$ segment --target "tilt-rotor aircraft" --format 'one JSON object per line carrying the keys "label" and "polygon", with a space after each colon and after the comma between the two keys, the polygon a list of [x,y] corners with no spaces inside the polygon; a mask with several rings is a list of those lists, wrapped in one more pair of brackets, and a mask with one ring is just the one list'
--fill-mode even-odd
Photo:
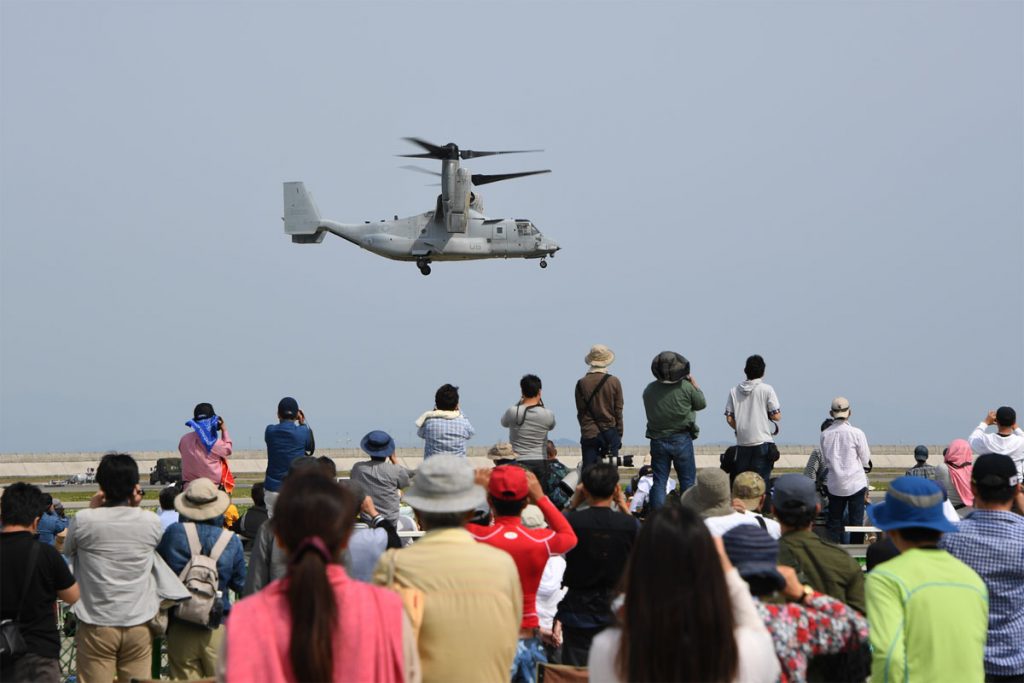
{"label": "tilt-rotor aircraft", "polygon": [[415,262],[423,275],[431,274],[431,262],[503,258],[539,259],[541,268],[547,268],[546,258],[560,249],[558,244],[543,235],[529,219],[488,218],[484,215],[482,201],[475,187],[499,181],[551,172],[546,170],[491,175],[471,173],[460,165],[460,160],[503,154],[535,152],[540,150],[477,151],[459,148],[455,143],[439,146],[417,138],[405,138],[426,151],[401,157],[441,159],[441,173],[412,166],[404,168],[440,176],[442,189],[433,210],[412,217],[359,224],[344,224],[322,219],[311,195],[302,182],[284,182],[284,214],[285,232],[297,244],[321,243],[326,233],[332,233],[369,251],[389,259]]}

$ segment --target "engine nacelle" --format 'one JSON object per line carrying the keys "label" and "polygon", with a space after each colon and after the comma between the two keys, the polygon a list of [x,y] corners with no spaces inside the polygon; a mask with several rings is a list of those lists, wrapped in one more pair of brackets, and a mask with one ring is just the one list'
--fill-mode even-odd
{"label": "engine nacelle", "polygon": [[471,175],[466,169],[458,168],[455,174],[454,181],[450,188],[447,212],[447,232],[452,233],[466,233],[468,225],[470,198],[472,188]]}

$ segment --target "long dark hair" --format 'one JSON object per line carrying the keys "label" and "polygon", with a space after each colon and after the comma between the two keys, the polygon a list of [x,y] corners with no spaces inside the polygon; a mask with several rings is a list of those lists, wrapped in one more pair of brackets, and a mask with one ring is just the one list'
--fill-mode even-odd
{"label": "long dark hair", "polygon": [[642,527],[632,551],[623,579],[625,595],[620,646],[616,661],[619,679],[630,682],[695,681],[728,681],[734,679],[738,663],[738,651],[733,632],[734,624],[728,591],[718,552],[704,523],[699,516],[670,499]]}
{"label": "long dark hair", "polygon": [[338,608],[333,590],[327,577],[326,564],[336,561],[346,544],[354,523],[354,500],[352,494],[336,482],[322,475],[318,468],[294,473],[286,479],[274,508],[273,531],[289,554],[286,590],[291,620],[289,655],[295,677],[299,681],[327,681],[333,678],[333,637],[337,622]]}

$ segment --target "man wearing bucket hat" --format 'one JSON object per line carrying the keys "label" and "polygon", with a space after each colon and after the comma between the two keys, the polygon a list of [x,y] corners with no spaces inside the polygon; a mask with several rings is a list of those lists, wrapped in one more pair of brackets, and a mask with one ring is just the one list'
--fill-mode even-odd
{"label": "man wearing bucket hat", "polygon": [[[823,461],[828,470],[826,477],[826,488],[829,500],[826,527],[831,541],[840,543],[843,532],[843,516],[846,511],[850,525],[859,527],[863,522],[865,495],[868,485],[865,469],[869,464],[871,455],[867,439],[863,431],[849,424],[848,420],[851,414],[850,402],[844,397],[838,397],[832,400],[830,414],[834,422],[821,433],[820,444]],[[859,543],[863,541],[863,534],[852,534],[850,542]]]}
{"label": "man wearing bucket hat", "polygon": [[989,590],[990,602],[989,630],[985,653],[985,674],[992,680],[1024,680],[1024,650],[1021,643],[1024,638],[1024,517],[1017,513],[1024,509],[1024,498],[1016,466],[1011,457],[1001,454],[986,454],[978,457],[972,469],[971,489],[974,495],[974,510],[960,522],[957,533],[944,535],[939,545],[975,570],[985,582]]}
{"label": "man wearing bucket hat", "polygon": [[169,526],[160,541],[157,551],[174,573],[180,575],[193,556],[201,553],[215,560],[217,567],[220,597],[223,614],[221,622],[212,629],[176,618],[173,613],[169,621],[166,639],[170,674],[173,679],[188,680],[215,677],[218,655],[225,632],[223,627],[231,608],[229,589],[239,592],[243,590],[246,578],[246,567],[243,547],[237,534],[222,528],[222,517],[230,502],[230,497],[209,479],[203,477],[194,480],[185,491],[175,498],[174,505],[179,514],[179,521]]}
{"label": "man wearing bucket hat", "polygon": [[986,680],[983,663],[988,625],[988,592],[982,579],[968,566],[937,546],[943,534],[955,532],[957,528],[943,514],[944,493],[937,483],[924,478],[903,476],[892,481],[883,502],[870,506],[867,513],[874,525],[887,532],[901,554],[874,568],[866,577],[866,596],[873,654],[872,681],[952,681],[965,682]]}
{"label": "man wearing bucket hat", "polygon": [[424,461],[417,471],[404,500],[414,509],[419,524],[427,532],[417,543],[400,550],[389,550],[379,561],[373,577],[374,583],[416,595],[422,607],[418,643],[424,681],[508,680],[516,650],[522,611],[522,591],[516,565],[508,553],[476,541],[465,528],[474,508],[486,501],[486,492],[476,481],[473,469],[463,457],[447,454],[437,454]]}
{"label": "man wearing bucket hat", "polygon": [[650,505],[652,511],[658,509],[664,502],[666,484],[670,469],[674,465],[679,481],[679,491],[685,491],[694,484],[696,475],[693,441],[700,434],[696,421],[696,412],[706,408],[706,398],[691,374],[689,361],[680,354],[668,350],[659,354],[653,359],[651,367],[655,380],[644,389],[643,398],[647,419],[646,435],[651,441],[650,451],[653,477]]}
{"label": "man wearing bucket hat", "polygon": [[623,424],[623,390],[619,379],[608,372],[608,367],[615,361],[615,355],[610,348],[602,344],[595,344],[584,358],[588,368],[587,373],[576,383],[575,398],[578,420],[581,432],[582,463],[584,467],[598,462],[603,456],[618,456],[624,431]]}
{"label": "man wearing bucket hat", "polygon": [[[745,525],[732,529],[721,538],[728,557],[748,586],[758,613],[772,637],[776,654],[783,671],[783,680],[798,682],[807,681],[807,668],[810,658],[850,651],[860,647],[868,638],[868,622],[860,613],[835,599],[801,583],[792,568],[778,565],[779,543],[764,530],[753,526]],[[779,604],[767,601],[778,591],[789,603]]]}
{"label": "man wearing bucket hat", "polygon": [[356,463],[351,469],[351,481],[360,486],[365,494],[370,496],[378,513],[391,523],[397,525],[399,514],[401,490],[409,486],[410,480],[409,471],[397,462],[394,439],[387,432],[376,430],[365,435],[360,442],[360,447],[371,459]]}
{"label": "man wearing bucket hat", "polygon": [[[750,525],[761,526],[756,517],[737,511],[733,506],[728,474],[718,468],[708,468],[698,471],[696,478],[696,484],[682,494],[680,501],[682,505],[698,513],[713,536],[720,537],[733,528],[740,525]],[[769,533],[780,534],[779,528],[776,524]]]}

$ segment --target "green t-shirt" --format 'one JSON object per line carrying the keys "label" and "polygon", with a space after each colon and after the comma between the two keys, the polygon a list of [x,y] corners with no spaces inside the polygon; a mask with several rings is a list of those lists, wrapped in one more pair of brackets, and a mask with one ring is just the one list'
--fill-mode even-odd
{"label": "green t-shirt", "polygon": [[945,551],[934,549],[911,549],[873,569],[866,577],[867,616],[871,627],[870,640],[873,652],[872,683],[955,681],[959,683],[984,682],[984,654],[988,625],[988,596],[985,583],[972,569]]}
{"label": "green t-shirt", "polygon": [[686,379],[676,383],[666,384],[655,381],[649,384],[644,390],[643,397],[647,418],[646,437],[650,439],[666,437],[681,433],[687,433],[695,440],[700,432],[696,422],[696,411],[702,410],[707,406],[704,394]]}

